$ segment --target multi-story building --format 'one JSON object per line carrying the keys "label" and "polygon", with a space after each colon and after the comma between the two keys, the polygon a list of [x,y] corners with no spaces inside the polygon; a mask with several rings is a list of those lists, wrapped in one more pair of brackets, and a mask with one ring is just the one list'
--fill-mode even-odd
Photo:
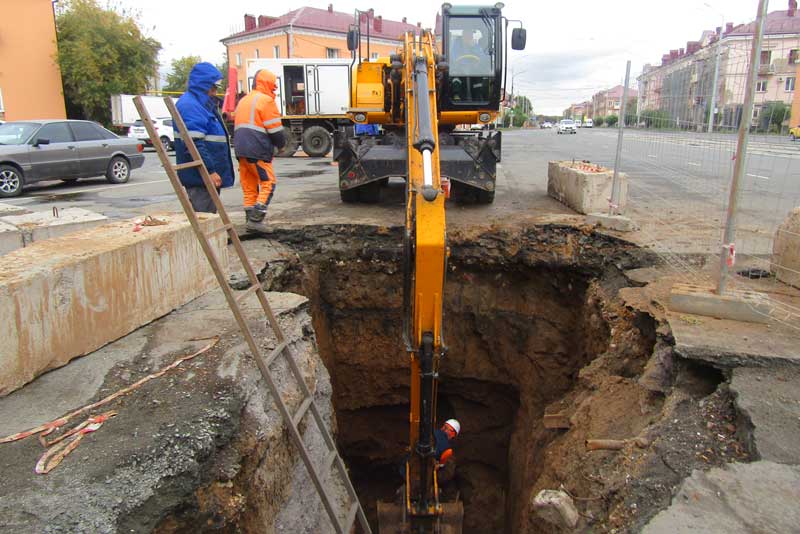
{"label": "multi-story building", "polygon": [[0,120],[48,119],[66,118],[61,73],[57,61],[57,50],[54,7],[52,0],[0,1]]}
{"label": "multi-story building", "polygon": [[[660,66],[646,65],[638,80],[642,96],[639,106],[640,114],[654,109],[667,116],[674,126],[702,129],[707,125],[714,96],[716,124],[722,127],[736,128],[740,122],[756,22],[736,26],[728,22],[725,28],[704,32],[700,40],[687,43],[687,47],[671,51],[663,56]],[[779,102],[790,106],[793,100],[797,75],[796,71],[800,58],[800,18],[797,14],[797,0],[789,0],[788,9],[769,13],[765,22],[765,35],[761,51],[755,97],[755,119],[769,103]],[[716,77],[716,91],[713,83]]]}
{"label": "multi-story building", "polygon": [[[278,17],[244,15],[244,30],[220,40],[226,46],[229,64],[238,70],[238,92],[245,91],[247,82],[245,68],[247,59],[260,58],[349,58],[346,38],[349,27],[354,23],[354,14],[334,11],[331,3],[327,9],[301,7]],[[404,33],[421,28],[421,23],[409,24],[405,18],[400,22],[388,20],[374,14],[371,9],[360,17],[363,46],[362,53],[364,57],[372,59],[392,53],[396,50]],[[366,51],[366,37],[369,32],[370,49]]]}
{"label": "multi-story building", "polygon": [[576,104],[572,104],[564,113],[565,117],[583,121],[584,118],[592,118],[592,101],[586,101],[581,103]]}
{"label": "multi-story building", "polygon": [[[615,115],[619,116],[621,112],[621,108],[624,92],[624,88],[621,84],[610,89],[604,90],[597,93],[592,97],[592,105],[593,117],[606,117],[610,115]],[[629,88],[628,97],[629,102],[639,96],[637,90]]]}

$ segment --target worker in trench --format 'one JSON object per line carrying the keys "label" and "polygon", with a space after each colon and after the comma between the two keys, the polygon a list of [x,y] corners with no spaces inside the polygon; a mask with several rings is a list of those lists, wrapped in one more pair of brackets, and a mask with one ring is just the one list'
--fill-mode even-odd
{"label": "worker in trench", "polygon": [[[187,131],[193,140],[218,194],[222,187],[231,187],[234,183],[235,177],[230,152],[229,136],[218,110],[216,99],[218,84],[223,78],[222,74],[212,63],[202,62],[195,65],[190,72],[187,87],[187,92],[178,99],[176,106],[185,123]],[[216,208],[197,168],[179,169],[178,174],[195,211],[202,212],[216,213]],[[174,144],[177,165],[194,161],[177,129],[177,125],[173,125],[175,140]]]}
{"label": "worker in trench", "polygon": [[455,488],[453,481],[455,474],[455,462],[453,456],[452,442],[454,441],[460,432],[460,424],[458,420],[454,419],[449,419],[444,423],[440,429],[434,431],[435,452],[438,464],[437,467],[438,471],[437,478],[438,479],[443,500],[450,500],[454,499]]}
{"label": "worker in trench", "polygon": [[234,150],[239,163],[240,177],[246,221],[246,227],[249,231],[266,232],[265,217],[276,187],[276,179],[272,163],[274,150],[283,148],[287,141],[280,114],[275,100],[276,76],[268,69],[260,69],[255,75],[251,92],[239,101],[235,111],[234,142]]}

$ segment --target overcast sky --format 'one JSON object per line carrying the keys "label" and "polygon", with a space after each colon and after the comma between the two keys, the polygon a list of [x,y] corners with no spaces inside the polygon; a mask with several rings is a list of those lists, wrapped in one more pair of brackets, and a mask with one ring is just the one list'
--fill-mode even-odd
{"label": "overcast sky", "polygon": [[[663,53],[686,46],[686,41],[699,39],[702,31],[721,25],[722,19],[738,24],[755,20],[758,0],[508,0],[503,13],[508,17],[522,20],[528,31],[527,48],[521,52],[513,51],[509,59],[509,68],[515,70],[515,92],[530,97],[537,113],[558,114],[571,103],[589,99],[593,93],[624,81],[626,59],[632,60],[632,79],[638,74],[645,63],[658,63]],[[258,0],[225,0],[205,3],[194,0],[114,0],[117,4],[139,10],[145,31],[160,41],[163,47],[160,60],[166,67],[172,59],[187,55],[198,55],[217,64],[224,58],[224,47],[218,40],[243,28],[243,14],[247,13],[277,16],[302,5],[326,8],[329,1],[309,0],[295,3]],[[334,1],[334,10],[346,12],[373,7],[376,13],[387,19],[400,20],[405,16],[411,22],[421,21],[424,26],[432,26],[440,3],[422,0],[407,0],[400,2]],[[770,0],[770,11],[787,9],[788,0]]]}

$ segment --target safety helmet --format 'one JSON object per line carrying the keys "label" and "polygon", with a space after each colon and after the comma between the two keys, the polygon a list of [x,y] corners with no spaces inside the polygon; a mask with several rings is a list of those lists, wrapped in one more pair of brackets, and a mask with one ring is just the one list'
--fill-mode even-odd
{"label": "safety helmet", "polygon": [[450,426],[455,432],[455,433],[457,437],[460,432],[460,423],[455,419],[449,419],[444,423]]}

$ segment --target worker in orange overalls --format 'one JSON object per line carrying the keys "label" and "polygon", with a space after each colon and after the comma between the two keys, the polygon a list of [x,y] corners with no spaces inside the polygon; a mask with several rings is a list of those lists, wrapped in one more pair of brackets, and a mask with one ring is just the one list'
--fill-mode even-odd
{"label": "worker in orange overalls", "polygon": [[240,178],[243,193],[247,230],[263,233],[267,229],[264,220],[267,209],[275,190],[276,180],[272,164],[274,150],[284,147],[287,141],[280,115],[275,99],[276,77],[270,70],[262,69],[256,72],[251,92],[239,101],[235,111],[234,150],[239,162]]}

